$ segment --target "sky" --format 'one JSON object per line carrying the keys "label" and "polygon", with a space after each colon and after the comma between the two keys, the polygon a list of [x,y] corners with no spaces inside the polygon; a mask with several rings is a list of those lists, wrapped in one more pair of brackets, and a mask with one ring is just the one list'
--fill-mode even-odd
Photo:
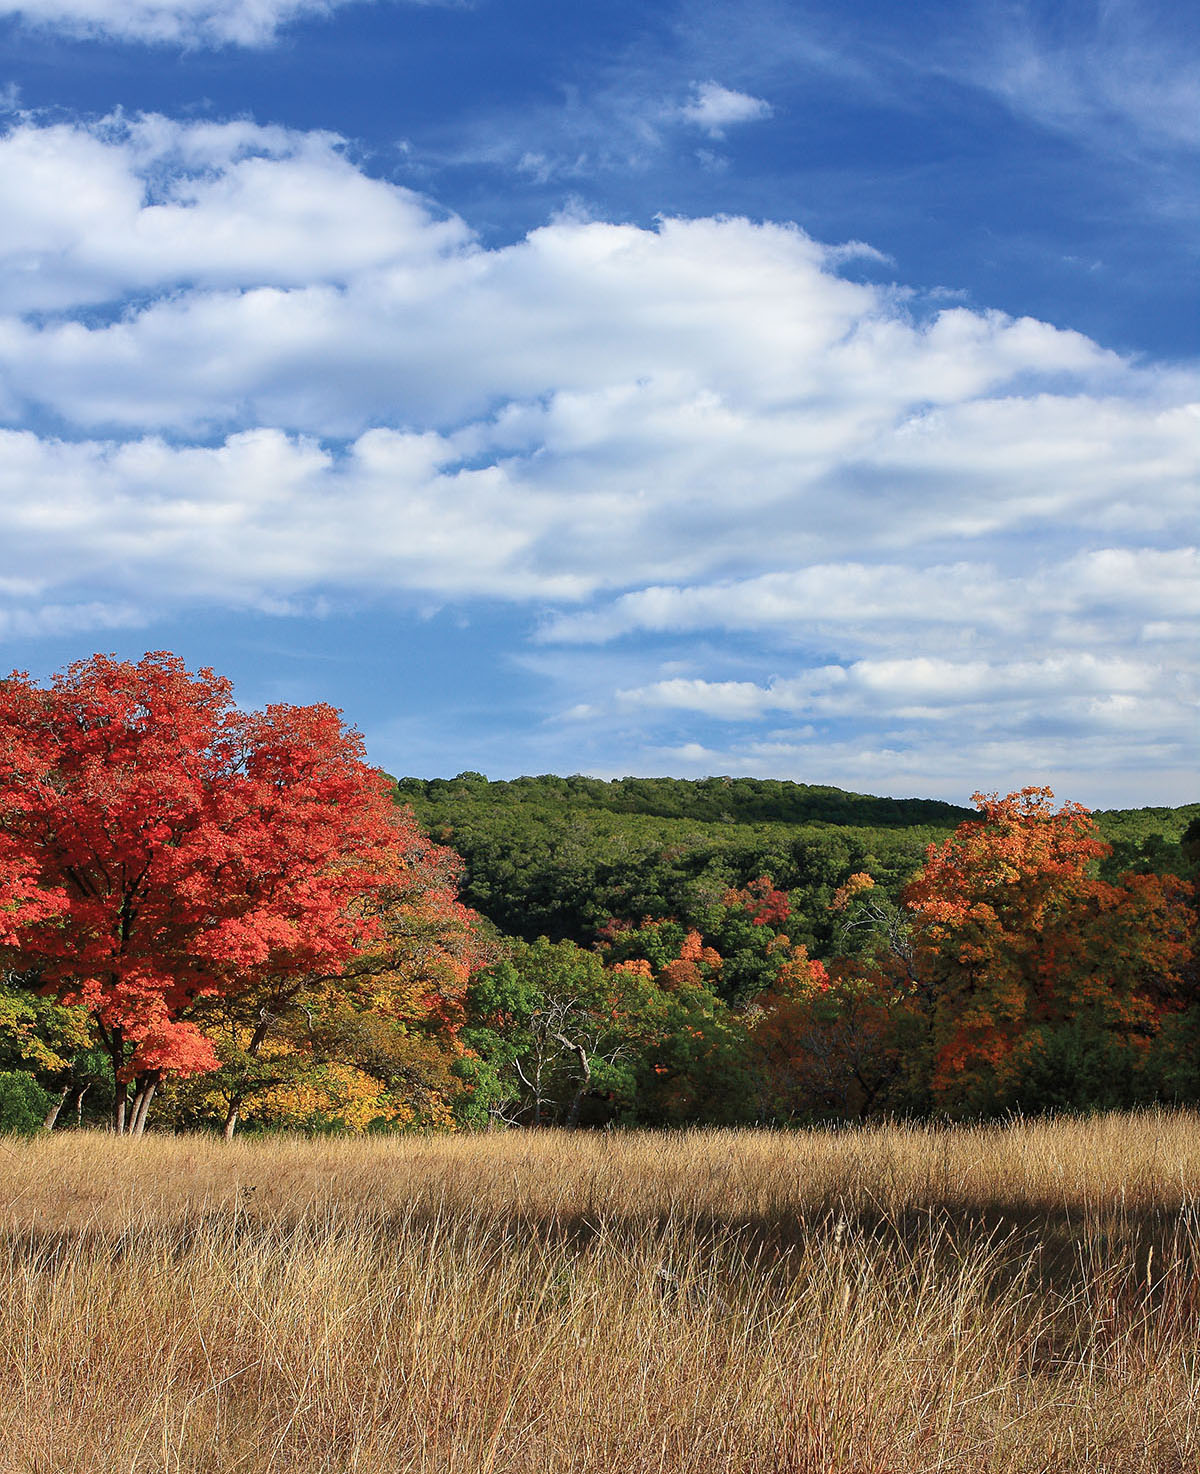
{"label": "sky", "polygon": [[364,733],[371,759],[395,774],[751,775],[955,800],[1036,783],[1096,807],[1200,800],[1196,758],[1200,585],[1200,11],[1180,0],[781,3],[742,0],[0,0],[0,665],[46,678],[77,658],[165,649],[234,678],[240,704],[331,701]]}

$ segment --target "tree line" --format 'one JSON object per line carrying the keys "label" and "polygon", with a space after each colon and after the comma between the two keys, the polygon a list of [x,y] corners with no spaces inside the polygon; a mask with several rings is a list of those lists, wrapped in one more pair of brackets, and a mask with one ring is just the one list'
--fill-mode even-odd
{"label": "tree line", "polygon": [[761,780],[531,778],[496,784],[470,772],[451,780],[388,779],[367,764],[361,741],[329,706],[238,710],[228,681],[161,651],[135,663],[95,655],[41,687],[19,672],[0,684],[0,1128],[99,1123],[136,1135],[147,1127],[329,1131],[809,1121],[887,1113],[965,1115],[1200,1099],[1200,1017],[1195,934],[1200,807],[1094,815],[1039,788],[975,798],[976,809]]}

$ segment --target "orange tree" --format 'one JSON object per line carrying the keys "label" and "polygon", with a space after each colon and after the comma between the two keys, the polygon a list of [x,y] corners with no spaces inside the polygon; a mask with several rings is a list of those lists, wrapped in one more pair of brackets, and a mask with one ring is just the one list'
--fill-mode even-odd
{"label": "orange tree", "polygon": [[[648,1124],[679,1124],[702,1121],[736,1122],[807,1115],[829,1108],[830,1090],[817,1088],[830,1073],[818,1057],[830,1042],[828,1013],[839,1008],[824,967],[789,935],[802,919],[793,915],[788,893],[776,887],[770,875],[761,875],[743,887],[724,889],[719,900],[693,910],[688,924],[672,918],[644,918],[637,928],[614,920],[601,930],[599,949],[616,970],[631,972],[644,982],[638,1023],[636,1119]],[[834,1089],[831,1094],[840,1102],[847,1092]],[[844,1018],[832,1032],[844,1034]]]}
{"label": "orange tree", "polygon": [[1071,802],[1056,808],[1049,788],[1029,787],[1003,797],[975,794],[981,818],[961,825],[943,844],[930,847],[924,868],[903,893],[914,937],[914,986],[930,1000],[933,1059],[931,1090],[935,1103],[951,1110],[1128,1103],[1146,1090],[1144,1064],[1164,1017],[1187,1006],[1191,984],[1187,967],[1195,918],[1184,883],[1171,876],[1123,875],[1113,884],[1097,878],[1097,862],[1109,853],[1088,810]]}
{"label": "orange tree", "polygon": [[719,904],[707,907],[700,918],[704,929],[671,919],[644,919],[638,928],[610,925],[602,935],[601,950],[615,972],[637,981],[635,1071],[636,1097],[631,1114],[643,1124],[731,1123],[762,1118],[764,1095],[749,1031],[761,1012],[753,1001],[765,985],[785,988],[792,974],[807,974],[810,965],[804,947],[794,947],[785,933],[774,929],[788,920],[787,897],[764,876],[743,890],[728,890]]}
{"label": "orange tree", "polygon": [[1006,796],[974,795],[980,815],[928,850],[925,864],[894,905],[866,873],[851,876],[832,899],[835,956],[826,969],[796,967],[759,996],[753,1028],[772,1113],[801,1115],[940,1110],[958,1114],[1004,1109],[1131,1104],[1159,1093],[1187,1094],[1196,1073],[1187,1063],[1197,1026],[1196,971],[1190,943],[1196,916],[1185,883],[1172,876],[1125,874],[1106,882],[1098,872],[1109,851],[1088,811],[1073,802],[1056,807],[1049,789],[1030,787]]}
{"label": "orange tree", "polygon": [[613,973],[627,976],[637,987],[636,1119],[648,1125],[675,1125],[701,1121],[728,1124],[755,1117],[758,1094],[748,1063],[745,1009],[732,1007],[721,994],[725,960],[696,930],[668,920],[644,923],[638,932],[617,936],[616,941],[634,953],[614,965]]}

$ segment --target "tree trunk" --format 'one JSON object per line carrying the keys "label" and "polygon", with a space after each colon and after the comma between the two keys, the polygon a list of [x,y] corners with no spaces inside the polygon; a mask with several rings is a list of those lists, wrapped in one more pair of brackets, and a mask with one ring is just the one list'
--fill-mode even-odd
{"label": "tree trunk", "polygon": [[590,1082],[591,1068],[587,1050],[582,1044],[568,1040],[564,1035],[556,1036],[566,1049],[576,1054],[580,1068],[580,1079],[565,1122],[567,1129],[574,1129],[578,1126],[582,1102]]}
{"label": "tree trunk", "polygon": [[[256,1059],[278,1014],[280,1004],[275,1008],[264,1007],[260,1012],[258,1021],[246,1048],[246,1056],[251,1059]],[[227,1142],[232,1141],[240,1119],[241,1106],[249,1092],[248,1088],[229,1104],[222,1131],[223,1139]],[[294,996],[295,989],[291,995],[280,995],[285,1002],[287,996]]]}
{"label": "tree trunk", "polygon": [[82,1106],[84,1098],[91,1088],[91,1081],[77,1090],[74,1101],[77,1129],[81,1129],[82,1125]]}
{"label": "tree trunk", "polygon": [[64,1086],[61,1091],[56,1102],[52,1104],[44,1119],[43,1126],[48,1131],[53,1130],[60,1112],[70,1091],[70,1086]]}
{"label": "tree trunk", "polygon": [[581,1084],[577,1090],[572,1101],[565,1123],[566,1129],[574,1129],[578,1126],[581,1110],[581,1106],[585,1093],[586,1084]]}
{"label": "tree trunk", "polygon": [[120,1079],[124,1060],[124,1037],[120,1026],[114,1026],[109,1034],[105,1034],[102,1025],[101,1030],[112,1065],[114,1088],[112,1127],[116,1135],[126,1134],[126,1123],[128,1104],[128,1084]]}
{"label": "tree trunk", "polygon": [[131,1136],[140,1137],[144,1132],[147,1115],[159,1082],[159,1076],[156,1074],[140,1078],[134,1099],[133,1111],[128,1130]]}

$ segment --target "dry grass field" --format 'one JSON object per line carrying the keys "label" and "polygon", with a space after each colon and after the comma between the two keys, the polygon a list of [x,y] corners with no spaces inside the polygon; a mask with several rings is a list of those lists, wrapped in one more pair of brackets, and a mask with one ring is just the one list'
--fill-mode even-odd
{"label": "dry grass field", "polygon": [[958,1129],[897,1128],[793,1134],[735,1132],[247,1142],[68,1134],[0,1145],[3,1304],[0,1308],[0,1469],[5,1474],[187,1474],[202,1471],[473,1474],[720,1474],[1163,1473],[1200,1468],[1200,1120],[1186,1113]]}

